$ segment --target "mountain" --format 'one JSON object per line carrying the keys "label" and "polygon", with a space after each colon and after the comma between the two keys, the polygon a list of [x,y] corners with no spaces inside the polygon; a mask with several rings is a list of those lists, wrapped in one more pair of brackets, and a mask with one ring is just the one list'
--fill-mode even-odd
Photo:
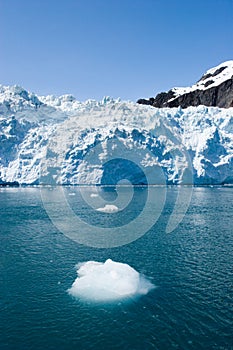
{"label": "mountain", "polygon": [[140,104],[145,104],[160,108],[167,107],[177,107],[186,108],[190,106],[200,106],[198,105],[213,106],[223,108],[228,108],[233,107],[233,60],[223,63],[207,71],[196,84],[190,87],[176,87],[166,92],[159,93],[155,98],[143,99],[136,101]]}
{"label": "mountain", "polygon": [[205,184],[233,184],[233,108],[207,107],[203,106],[183,108],[156,108],[145,105],[106,98],[101,101],[89,100],[85,102],[78,102],[71,94],[58,97],[52,96],[37,96],[18,86],[8,87],[0,85],[0,184],[4,185],[9,184],[51,184],[114,184],[120,180],[125,179],[135,184],[171,184],[192,183],[200,185]]}

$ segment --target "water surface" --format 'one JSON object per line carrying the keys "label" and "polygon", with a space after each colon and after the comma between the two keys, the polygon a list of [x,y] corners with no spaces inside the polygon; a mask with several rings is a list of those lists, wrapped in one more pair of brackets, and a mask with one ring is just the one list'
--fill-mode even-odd
{"label": "water surface", "polygon": [[[42,204],[39,188],[12,188],[0,189],[0,209],[1,213],[0,230],[1,257],[0,312],[1,349],[139,349],[233,349],[233,232],[232,225],[233,203],[233,188],[216,187],[194,188],[191,204],[181,224],[170,234],[165,233],[166,224],[174,206],[174,202],[178,189],[174,188],[168,189],[166,205],[159,219],[148,233],[136,241],[124,246],[110,249],[99,249],[80,245],[60,233],[50,220]],[[146,295],[127,303],[119,303],[95,305],[71,297],[67,292],[76,277],[75,263],[89,260],[104,261],[109,258],[113,260],[127,263],[149,278],[156,287]],[[136,216],[142,209],[139,203],[145,202],[145,191],[137,192],[137,202],[126,216],[119,216],[117,212],[113,220],[110,213],[105,215],[105,223],[86,208],[76,192],[69,199],[83,218],[101,226],[120,224],[121,220]],[[78,190],[66,189],[73,192]]]}

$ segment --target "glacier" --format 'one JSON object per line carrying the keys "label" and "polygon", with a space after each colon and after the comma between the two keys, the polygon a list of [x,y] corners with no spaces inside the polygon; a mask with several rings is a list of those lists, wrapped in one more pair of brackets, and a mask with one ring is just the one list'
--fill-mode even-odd
{"label": "glacier", "polygon": [[200,185],[233,184],[233,108],[222,108],[201,106],[184,108],[156,108],[146,105],[142,105],[129,101],[116,100],[106,97],[101,101],[90,100],[83,102],[77,101],[72,95],[54,96],[38,96],[18,86],[4,86],[0,85],[0,185],[15,184],[22,185],[102,185],[111,185],[119,182],[123,179],[136,185],[145,184],[173,184],[178,185],[183,183]]}

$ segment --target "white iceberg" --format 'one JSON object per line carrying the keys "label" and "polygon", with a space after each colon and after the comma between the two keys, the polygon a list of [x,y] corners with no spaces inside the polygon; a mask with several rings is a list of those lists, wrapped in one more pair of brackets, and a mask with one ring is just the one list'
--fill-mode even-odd
{"label": "white iceberg", "polygon": [[110,204],[106,204],[104,207],[100,208],[97,209],[97,211],[108,213],[118,212],[119,208],[117,206]]}
{"label": "white iceberg", "polygon": [[91,193],[90,196],[91,198],[95,198],[99,196],[98,195],[97,193]]}
{"label": "white iceberg", "polygon": [[68,293],[77,298],[97,302],[108,302],[134,298],[138,296],[147,294],[152,289],[155,287],[151,282],[137,272],[137,271],[127,264],[112,261],[110,258],[105,263],[90,261],[77,265],[78,269],[77,272],[78,276],[68,291]]}

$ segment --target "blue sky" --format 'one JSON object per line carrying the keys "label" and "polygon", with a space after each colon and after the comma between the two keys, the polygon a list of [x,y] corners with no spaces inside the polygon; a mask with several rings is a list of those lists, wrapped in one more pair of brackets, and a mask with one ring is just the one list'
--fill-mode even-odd
{"label": "blue sky", "polygon": [[29,90],[39,94],[55,94],[72,93],[79,101],[91,98],[100,99],[104,96],[120,97],[124,99],[136,100],[141,97],[149,97],[173,87],[190,85],[199,79],[206,70],[222,62],[233,58],[233,0],[105,0],[0,0],[0,43],[1,47],[0,64],[0,83],[7,85],[18,84]]}

